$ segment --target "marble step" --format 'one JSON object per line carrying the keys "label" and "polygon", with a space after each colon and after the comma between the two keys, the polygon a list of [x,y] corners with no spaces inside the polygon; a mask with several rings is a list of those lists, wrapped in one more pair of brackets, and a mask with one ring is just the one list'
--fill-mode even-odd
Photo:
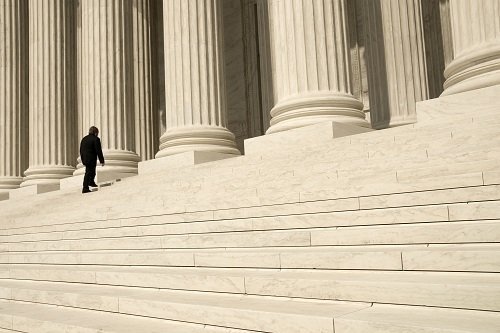
{"label": "marble step", "polygon": [[24,268],[34,269],[38,267],[44,272],[44,266],[79,265],[74,268],[85,268],[91,266],[98,266],[173,267],[249,268],[290,269],[352,269],[432,271],[500,272],[500,258],[498,245],[459,244],[461,245],[429,246],[425,245],[395,246],[373,246],[301,247],[253,249],[249,250],[236,249],[216,250],[149,250],[137,251],[33,252],[0,253],[0,263],[3,270],[0,274],[3,277],[12,277],[11,271]]}
{"label": "marble step", "polygon": [[491,333],[500,331],[500,314],[495,312],[448,309],[422,307],[375,304],[370,308],[340,317],[335,322],[335,333],[422,333]]}
{"label": "marble step", "polygon": [[[298,155],[284,160],[280,162],[275,159],[269,162],[260,161],[260,164],[250,165],[244,162],[229,169],[224,167],[214,169],[212,173],[205,175],[201,174],[197,180],[196,175],[200,170],[195,168],[195,181],[205,183],[216,184],[224,181],[229,173],[231,174],[231,179],[244,179],[248,176],[266,179],[261,173],[265,172],[268,177],[279,176],[284,171],[288,171],[318,164],[334,164],[338,168],[343,166],[346,169],[351,169],[356,175],[356,168],[351,167],[360,163],[367,164],[372,164],[377,163],[381,166],[387,167],[392,163],[398,162],[400,166],[402,161],[418,166],[418,163],[424,162],[438,158],[442,159],[447,156],[457,159],[465,150],[468,154],[473,147],[476,151],[480,145],[481,154],[485,153],[489,150],[497,152],[495,155],[498,159],[498,152],[491,136],[487,136],[489,141],[485,147],[484,142],[486,139],[473,138],[478,142],[469,143],[465,145],[462,140],[456,139],[452,146],[444,146],[437,142],[429,142],[420,147],[416,151],[412,151],[409,147],[404,146],[396,151],[392,151],[387,147],[378,151],[373,151],[361,152],[359,148],[353,150],[352,153],[345,153],[341,154],[337,151],[332,151],[329,149],[324,149],[317,154],[309,152],[309,155],[305,156]],[[153,178],[146,178],[136,179],[135,181],[147,184],[154,184],[157,182],[170,183],[185,177],[193,178],[193,172],[186,172],[185,176],[178,173],[164,177],[160,180]],[[342,155],[342,160],[337,157]],[[213,177],[215,173],[218,177]],[[128,184],[133,184],[131,180]],[[387,160],[390,155],[391,159]]]}
{"label": "marble step", "polygon": [[498,140],[499,131],[498,126],[470,126],[453,129],[434,129],[430,131],[406,131],[412,135],[402,135],[386,133],[378,137],[368,133],[323,142],[317,141],[316,136],[311,134],[310,137],[301,138],[303,144],[296,147],[280,150],[265,151],[267,137],[259,137],[262,142],[262,151],[260,155],[264,161],[279,161],[283,159],[300,161],[300,157],[304,157],[308,160],[319,155],[324,156],[326,152],[330,153],[329,159],[337,161],[367,156],[376,156],[380,154],[392,155],[401,154],[406,155],[417,152],[422,149],[428,149],[432,151],[440,151],[446,153],[445,148],[452,148],[461,145],[484,144],[488,144],[487,139]]}
{"label": "marble step", "polygon": [[[232,236],[238,238],[238,233],[251,232],[258,230],[277,230],[348,226],[357,225],[449,221],[449,209],[447,205],[436,205],[372,210],[350,210],[337,212],[278,216],[272,217],[249,218],[232,220],[210,221],[187,223],[160,224],[151,226],[146,226],[105,229],[96,229],[39,234],[3,236],[0,248],[12,251],[61,250],[78,250],[113,249],[113,247],[100,248],[97,246],[117,246],[130,244],[132,249],[162,248],[163,240],[174,239],[179,236],[198,238],[208,236],[213,236],[221,238]],[[489,202],[478,207],[491,206]],[[118,249],[129,249],[125,246]],[[496,206],[500,205],[498,201]]]}
{"label": "marble step", "polygon": [[[476,246],[468,249],[436,248],[427,250],[419,249],[400,250],[396,249],[386,249],[385,252],[367,249],[355,251],[342,250],[324,251],[301,251],[280,253],[282,265],[269,266],[254,264],[254,270],[235,265],[231,268],[212,265],[200,265],[195,268],[136,266],[131,265],[123,266],[73,265],[69,262],[59,265],[16,264],[0,265],[0,278],[4,279],[116,285],[144,287],[237,293],[246,293],[244,279],[260,272],[264,274],[282,271],[278,274],[287,275],[283,272],[308,272],[311,279],[331,270],[341,271],[328,276],[334,276],[341,274],[349,274],[355,277],[385,275],[401,277],[399,282],[403,282],[412,276],[422,276],[422,272],[444,272],[446,281],[450,282],[448,276],[455,276],[449,272],[463,272],[468,269],[472,272],[484,272],[495,273],[499,271],[499,246],[492,248]],[[382,264],[370,263],[376,260],[382,261]],[[440,262],[449,256],[450,260],[446,262]],[[272,252],[262,253],[269,256]],[[383,273],[384,269],[391,273]],[[434,283],[440,283],[438,278]]]}
{"label": "marble step", "polygon": [[[425,223],[482,219],[500,219],[500,201],[483,201],[473,202],[472,191],[464,194],[465,189],[455,189],[443,193],[439,192],[430,194],[446,202],[454,192],[463,195],[459,203],[439,204],[430,204],[418,206],[405,206],[404,198],[398,195],[379,197],[371,200],[367,198],[347,200],[340,203],[346,206],[345,211],[332,209],[329,203],[325,203],[322,210],[320,205],[315,206],[317,212],[309,213],[305,212],[282,214],[278,211],[273,214],[271,209],[254,210],[247,216],[226,216],[197,222],[181,223],[159,217],[143,218],[139,222],[132,220],[125,224],[120,221],[121,226],[110,228],[100,228],[66,231],[58,231],[50,233],[34,233],[5,236],[0,236],[2,243],[1,248],[14,251],[53,250],[93,250],[88,245],[98,243],[100,239],[115,243],[121,239],[138,245],[142,242],[162,248],[161,236],[169,237],[182,236],[202,237],[206,235],[216,235],[220,232],[222,237],[228,233],[296,229],[323,228],[354,226]],[[484,187],[476,190],[476,199],[495,198],[491,193],[499,195],[496,187],[490,192]],[[412,204],[412,200],[426,204],[425,200],[429,200],[429,193],[410,196],[406,202]],[[372,208],[379,201],[383,203],[399,202],[400,206],[393,208]],[[72,244],[81,240],[86,241],[74,249]],[[361,202],[369,209],[358,209]],[[62,247],[57,248],[59,240]],[[334,212],[320,212],[331,210]]]}
{"label": "marble step", "polygon": [[[264,201],[266,201],[262,199],[265,198],[266,190],[261,190],[260,197],[259,195],[255,195],[252,197],[248,197],[248,193],[252,193],[252,189],[250,190],[245,190],[241,192],[241,195],[249,198],[245,199],[250,203],[258,203]],[[98,196],[98,193],[95,194],[94,202],[96,200],[103,200],[103,198],[110,197],[110,192]],[[168,201],[168,197],[163,196],[160,200],[156,200],[161,207],[160,209],[163,208],[165,201]],[[230,188],[226,189],[227,195],[230,197],[234,197],[236,193],[231,193],[235,191],[230,187]],[[148,198],[149,199],[148,206],[144,206],[146,207],[150,210],[154,209],[154,207],[150,207],[155,203],[155,201]],[[120,210],[119,208],[118,210],[122,213],[123,209],[127,207],[127,205],[119,205]],[[231,206],[231,202],[225,202],[224,200],[220,200],[227,206]],[[277,203],[281,202],[275,198],[274,202],[272,196],[270,202],[271,203],[275,202],[273,203],[279,202]],[[212,188],[208,187],[206,191],[208,191],[207,192],[215,190]],[[205,192],[201,192],[203,193],[199,193],[200,196],[206,196]],[[108,218],[110,214],[109,210],[106,214]],[[183,207],[179,207],[179,210],[186,209]],[[56,214],[56,212],[59,216],[61,214],[57,211],[53,213]],[[275,192],[274,189],[271,189],[271,192]],[[324,178],[320,178],[320,181],[324,180]],[[153,190],[151,194],[156,194]],[[301,184],[299,179],[296,180]],[[288,201],[288,196],[287,198],[283,198]],[[333,184],[337,184],[336,180]],[[15,222],[19,222],[17,218]],[[103,218],[106,217],[106,216],[103,216]],[[295,195],[295,193],[291,194]],[[19,225],[18,223],[15,224]],[[347,181],[346,184],[348,183]],[[186,200],[188,199],[187,197]]]}
{"label": "marble step", "polygon": [[[396,128],[351,135],[342,137],[335,137],[335,129],[332,130],[332,122],[326,122],[295,130],[299,134],[293,135],[292,131],[285,133],[279,133],[246,140],[245,145],[245,153],[255,155],[274,156],[283,154],[290,150],[302,150],[305,148],[317,146],[330,142],[334,144],[338,142],[341,146],[352,140],[364,143],[369,141],[378,145],[387,143],[386,139],[391,136],[397,136],[403,138],[407,138],[413,141],[427,135],[438,135],[437,133],[456,131],[454,132],[461,132],[466,131],[472,127],[486,127],[499,122],[498,117],[491,113],[487,113],[473,117],[458,118],[455,122],[449,122],[429,124],[422,126],[418,124],[409,125]],[[293,146],[289,142],[300,136],[301,140]]]}
{"label": "marble step", "polygon": [[[406,207],[428,205],[460,203],[489,200],[500,200],[500,185],[490,185],[440,190],[368,196],[362,196],[358,198],[348,198],[340,200],[332,200],[265,207],[257,207],[236,211],[211,212],[196,214],[180,214],[173,216],[161,216],[125,219],[116,221],[72,223],[35,227],[8,229],[1,230],[0,241],[5,242],[18,242],[28,239],[32,241],[39,240],[54,240],[88,238],[138,236],[143,235],[156,235],[178,233],[193,233],[239,231],[256,229],[252,222],[257,220],[244,221],[240,218],[252,218],[267,217],[267,221],[273,216],[277,216],[281,219],[287,219],[286,215],[294,215],[289,218],[294,218],[298,214],[307,214],[348,211],[350,215],[354,211],[371,209],[404,207],[403,211],[411,209]],[[233,218],[241,219],[233,222],[225,221]],[[236,216],[231,216],[232,212],[236,213]],[[224,219],[224,221],[216,221],[216,219]],[[256,222],[259,224],[267,222]]]}
{"label": "marble step", "polygon": [[[408,149],[406,146],[405,149]],[[440,145],[435,145],[438,146]],[[477,136],[477,135],[476,134],[476,136]]]}
{"label": "marble step", "polygon": [[[92,195],[93,196],[91,197],[86,197],[92,201],[93,199],[92,197],[97,196],[101,198],[107,194],[109,195],[109,194],[113,192],[114,191],[107,191],[107,193],[101,196],[97,193]],[[199,183],[190,181],[192,182],[189,182],[190,185],[195,187],[196,189],[196,186],[201,186]],[[230,179],[229,179],[225,181],[232,180],[230,181],[235,181],[235,177],[238,175],[232,174]],[[131,184],[119,184],[124,186],[121,187],[125,188]],[[134,189],[133,188],[131,189],[129,188],[127,192],[131,192],[129,191],[132,190],[131,193],[134,193]],[[447,164],[448,161],[445,160],[442,165]],[[77,195],[79,196],[75,196],[79,199],[81,198],[81,195]],[[204,183],[203,182],[203,186],[208,186],[208,184]],[[495,154],[496,157],[500,156]],[[453,160],[454,164],[455,163],[457,162]],[[75,206],[77,203],[78,202],[75,202]],[[207,188],[210,190],[210,187]],[[158,180],[155,181],[158,182]],[[176,182],[179,183],[179,181]],[[122,190],[122,188],[119,189]]]}
{"label": "marble step", "polygon": [[[289,185],[289,190],[285,198],[291,205],[274,205],[265,207],[287,207],[294,208],[298,202],[321,200],[322,201],[334,198],[344,198],[419,191],[468,186],[478,186],[488,182],[493,183],[500,183],[500,173],[494,172],[481,172],[471,174],[423,179],[417,183],[405,183],[393,184],[385,182],[380,184],[374,183],[369,183],[358,185],[347,183],[343,186],[333,186],[329,189],[320,189],[309,191],[293,190],[293,185]],[[151,210],[147,214],[147,209],[130,208],[126,201],[122,203],[116,198],[113,205],[99,213],[93,214],[81,209],[69,210],[64,215],[56,211],[41,218],[41,213],[14,217],[9,221],[4,221],[1,229],[11,228],[16,229],[26,227],[25,231],[29,232],[29,226],[42,226],[47,231],[65,230],[59,226],[65,224],[74,224],[76,229],[86,223],[76,223],[74,222],[100,220],[96,222],[87,222],[88,225],[111,227],[120,226],[120,219],[127,222],[132,217],[139,217],[143,214],[151,216],[154,208],[154,202],[147,197],[140,197],[146,201],[150,200],[147,207]],[[197,204],[192,204],[188,206],[182,206],[176,209],[170,205],[164,206],[164,201],[158,202],[158,208],[155,215],[164,215],[161,219],[166,220],[175,219],[186,222],[199,220],[227,218],[231,218],[232,213],[250,210],[258,210],[262,200],[258,196],[248,197],[243,199],[249,208],[244,208],[240,200],[238,209],[230,209],[235,206],[230,202],[218,201],[213,203],[206,201],[197,200]],[[198,206],[204,206],[206,212],[184,213],[202,208]],[[354,201],[347,209],[356,209]],[[101,196],[104,202],[111,199],[109,197]],[[272,195],[276,195],[274,191],[266,191]],[[217,211],[220,207],[226,205],[223,210]],[[325,204],[336,204],[331,200]],[[38,232],[45,231],[34,228]],[[99,205],[105,205],[102,201]],[[266,195],[265,191],[262,196]]]}
{"label": "marble step", "polygon": [[499,102],[497,98],[500,92],[498,85],[477,89],[471,91],[463,92],[447,96],[442,96],[438,98],[419,102],[417,104],[417,114],[420,122],[430,123],[448,121],[454,121],[464,115],[471,116],[480,115],[486,113],[493,113],[498,110]]}
{"label": "marble step", "polygon": [[251,331],[205,326],[144,317],[140,316],[134,316],[81,309],[31,303],[0,300],[0,331],[12,332],[33,333],[73,332],[84,333],[163,333],[167,332],[178,333],[249,333]]}
{"label": "marble step", "polygon": [[[500,278],[498,274],[476,273],[369,271],[266,270],[182,269],[159,268],[137,269],[117,268],[113,269],[97,268],[92,270],[78,271],[78,282],[98,286],[111,286],[134,287],[201,292],[208,292],[233,294],[341,301],[363,302],[460,308],[493,311],[500,311]],[[4,278],[0,282],[0,295],[12,295],[16,299],[17,289],[24,289],[25,284],[35,284],[35,290],[44,286],[68,285],[67,281],[59,282],[9,280]],[[69,275],[67,271],[53,271],[62,278]],[[37,301],[33,298],[18,300]],[[69,281],[72,286],[76,281]],[[82,283],[81,289],[86,289]]]}
{"label": "marble step", "polygon": [[261,297],[254,296],[159,290],[140,288],[37,282],[8,282],[2,281],[2,287],[7,293],[3,297],[14,301],[35,303],[101,311],[171,320],[183,322],[255,331],[293,333],[334,333],[334,318],[369,307],[369,304],[348,302],[301,300],[287,298]]}
{"label": "marble step", "polygon": [[311,246],[322,246],[329,245],[333,246],[364,245],[390,245],[413,244],[459,244],[482,243],[497,243],[500,238],[500,220],[487,220],[483,221],[463,222],[447,222],[427,224],[400,225],[398,226],[391,225],[383,226],[363,226],[342,228],[338,228],[334,230],[311,230]]}
{"label": "marble step", "polygon": [[[328,245],[406,244],[453,243],[489,243],[498,241],[500,223],[495,219],[499,212],[497,202],[492,202],[497,205],[487,205],[479,217],[474,210],[478,206],[470,203],[470,207],[457,205],[453,210],[453,219],[463,219],[467,222],[447,222],[448,211],[446,206],[429,207],[437,209],[433,217],[426,214],[410,216],[404,221],[393,215],[384,215],[385,210],[377,217],[373,214],[373,219],[368,215],[363,219],[356,221],[351,220],[353,215],[346,215],[346,220],[319,219],[316,214],[305,218],[303,216],[283,222],[279,220],[263,222],[265,228],[274,228],[273,230],[257,231],[190,234],[90,239],[9,243],[0,243],[0,251],[81,251],[104,250],[187,249],[208,248],[252,248],[286,246],[297,246],[302,247]],[[362,235],[365,230],[374,234]],[[304,228],[291,230],[289,228]]]}
{"label": "marble step", "polygon": [[[498,133],[498,126],[494,126],[494,119],[488,119],[487,126],[481,125],[482,131],[478,133],[477,128],[477,122],[468,124],[457,128],[457,124],[452,124],[449,129],[441,125],[431,129],[395,128],[374,132],[368,134],[352,136],[344,140],[338,139],[323,145],[319,145],[313,148],[313,153],[319,152],[330,149],[337,151],[344,149],[351,150],[350,145],[358,145],[357,149],[364,149],[365,144],[375,147],[386,144],[393,146],[403,143],[409,148],[416,142],[419,146],[422,141],[435,142],[434,137],[439,138],[453,138],[458,139],[465,136],[472,138],[476,138],[488,132],[488,135]],[[210,174],[210,169],[222,169],[225,173],[233,167],[237,167],[243,165],[250,165],[261,164],[265,162],[260,159],[247,156],[242,156],[227,160],[208,163],[199,165],[194,168],[198,173],[203,173]],[[182,170],[177,169],[172,172],[165,170],[164,175],[168,177],[170,175],[177,177],[181,176],[186,173],[190,173],[190,168]],[[309,149],[304,151],[304,155],[312,155]],[[141,179],[155,179],[154,175],[149,177],[141,177]],[[376,140],[379,136],[383,141],[379,142]],[[415,136],[416,133],[419,134],[422,140]],[[299,153],[295,151],[291,157],[295,156]],[[274,160],[280,162],[275,155]],[[134,181],[132,178],[126,181]]]}
{"label": "marble step", "polygon": [[[482,145],[495,147],[488,142],[490,138],[493,142],[498,141],[499,130],[489,126],[477,126],[474,132],[471,128],[445,129],[439,129],[411,136],[385,133],[380,137],[371,137],[372,133],[365,134],[334,140],[320,144],[310,145],[305,145],[279,152],[275,151],[260,155],[262,165],[287,161],[294,163],[317,161],[321,158],[338,163],[348,163],[352,164],[358,159],[364,161],[373,158],[387,156],[397,157],[401,156],[418,157],[428,149],[430,159],[436,157],[440,154],[450,155],[460,152],[462,148],[474,151],[473,145],[476,144],[475,149],[481,149]],[[479,134],[484,127],[487,133]],[[250,157],[256,159],[259,155]],[[449,153],[445,148],[450,148]],[[238,169],[238,164],[233,166]]]}

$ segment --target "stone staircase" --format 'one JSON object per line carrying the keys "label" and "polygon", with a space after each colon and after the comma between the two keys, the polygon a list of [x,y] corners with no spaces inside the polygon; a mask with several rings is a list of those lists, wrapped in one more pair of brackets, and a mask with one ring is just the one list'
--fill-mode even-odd
{"label": "stone staircase", "polygon": [[500,332],[500,119],[496,107],[476,112],[469,110],[408,126],[325,140],[330,134],[334,138],[338,124],[324,123],[300,130],[301,144],[292,142],[297,133],[285,133],[248,140],[246,156],[140,174],[85,196],[73,190],[61,190],[26,199],[13,199],[0,203],[0,332],[173,332],[388,333]]}

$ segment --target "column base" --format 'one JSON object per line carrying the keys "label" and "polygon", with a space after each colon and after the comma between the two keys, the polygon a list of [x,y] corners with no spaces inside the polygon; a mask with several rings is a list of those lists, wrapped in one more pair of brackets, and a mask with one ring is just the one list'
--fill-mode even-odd
{"label": "column base", "polygon": [[370,124],[365,119],[362,103],[351,95],[347,94],[319,93],[315,94],[299,95],[278,103],[271,112],[272,117],[271,126],[265,134],[270,134],[285,131],[296,128],[312,125],[323,122],[330,121],[362,127],[369,128]]}
{"label": "column base", "polygon": [[[138,174],[138,165],[140,158],[136,153],[128,151],[120,150],[104,150],[103,152],[105,160],[105,171],[107,172],[119,174]],[[85,172],[85,168],[81,161],[80,156],[77,161],[77,170],[73,174],[74,176],[83,175]]]}
{"label": "column base", "polygon": [[53,166],[31,166],[25,171],[25,175],[23,183],[19,186],[24,187],[34,185],[59,185],[59,180],[68,177],[72,175],[75,168],[71,166],[61,165],[55,165]]}
{"label": "column base", "polygon": [[479,50],[474,50],[458,57],[449,64],[444,73],[446,80],[444,84],[444,91],[441,96],[445,96],[492,86],[500,84],[500,45],[496,44],[482,46],[478,46]]}
{"label": "column base", "polygon": [[24,178],[20,177],[0,177],[0,193],[4,192],[8,192],[10,190],[19,188]]}
{"label": "column base", "polygon": [[155,157],[160,158],[168,156],[193,151],[210,152],[237,155],[241,154],[236,145],[234,135],[224,127],[194,126],[189,127],[175,128],[171,130],[167,130],[160,140],[160,150]]}

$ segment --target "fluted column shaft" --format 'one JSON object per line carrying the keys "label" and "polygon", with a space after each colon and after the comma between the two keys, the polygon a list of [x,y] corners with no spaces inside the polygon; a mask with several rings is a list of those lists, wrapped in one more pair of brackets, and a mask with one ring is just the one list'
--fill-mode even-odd
{"label": "fluted column shaft", "polygon": [[154,24],[151,14],[151,10],[153,5],[150,0],[133,0],[133,52],[134,74],[134,103],[135,125],[135,139],[136,153],[140,156],[142,160],[148,160],[153,159],[159,143],[158,124],[158,107],[157,93],[153,79],[152,67],[153,65],[152,52],[153,40],[154,38],[152,25]]}
{"label": "fluted column shaft", "polygon": [[164,2],[164,24],[166,88],[166,113],[167,129],[161,139],[160,151],[156,157],[160,157],[188,151],[209,151],[235,154],[239,154],[235,142],[234,136],[227,128],[226,91],[224,73],[223,38],[222,27],[222,7],[221,0],[170,0]]}
{"label": "fluted column shaft", "polygon": [[350,68],[350,53],[347,26],[347,0],[269,0],[271,28],[271,38],[273,62],[273,80],[276,104],[271,112],[272,118],[269,133],[276,132],[329,120],[364,126],[369,126],[364,118],[363,105],[353,95]]}
{"label": "fluted column shaft", "polygon": [[28,134],[27,122],[28,118],[28,43],[28,11],[27,0],[0,0],[0,193],[19,187],[22,181],[22,174],[28,163],[28,148],[27,144]]}
{"label": "fluted column shaft", "polygon": [[[106,160],[107,170],[136,173],[139,158],[135,152],[135,146],[133,69],[133,2],[128,0],[86,0],[81,2],[82,28],[81,32],[82,46],[81,52],[82,80],[82,86],[81,135],[86,135],[89,127],[94,126],[99,128],[103,151]],[[83,169],[79,169],[76,174],[83,173]]]}
{"label": "fluted column shaft", "polygon": [[445,90],[443,94],[447,95],[500,84],[500,0],[450,0],[451,21],[452,29],[454,58],[445,70]]}
{"label": "fluted column shaft", "polygon": [[372,128],[384,128],[416,122],[416,102],[428,99],[428,86],[425,57],[425,43],[423,32],[421,1],[417,0],[394,1],[390,0],[371,0],[366,2],[367,57],[369,70],[368,80],[369,84]]}
{"label": "fluted column shaft", "polygon": [[75,0],[29,0],[29,65],[30,69],[29,76],[29,122],[30,126],[29,137],[29,167],[25,174],[25,179],[21,186],[26,186],[36,184],[58,184],[60,179],[70,176],[74,169],[73,165],[76,157],[75,147],[76,83],[75,17]]}

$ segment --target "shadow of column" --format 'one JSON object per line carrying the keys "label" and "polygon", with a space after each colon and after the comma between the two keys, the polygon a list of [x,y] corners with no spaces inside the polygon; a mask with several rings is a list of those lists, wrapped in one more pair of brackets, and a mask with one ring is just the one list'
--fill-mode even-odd
{"label": "shadow of column", "polygon": [[385,52],[385,47],[382,17],[381,0],[357,0],[356,10],[362,10],[365,24],[363,29],[365,44],[365,60],[367,64],[367,72],[369,92],[371,124],[373,128],[380,129],[389,127],[391,118],[389,98],[390,100],[390,92],[388,91],[387,68]]}
{"label": "shadow of column", "polygon": [[427,73],[429,88],[429,98],[436,98],[440,96],[443,91],[445,63],[443,36],[443,29],[441,19],[441,7],[448,0],[426,0],[422,2],[422,12],[424,32],[425,52],[426,57]]}

